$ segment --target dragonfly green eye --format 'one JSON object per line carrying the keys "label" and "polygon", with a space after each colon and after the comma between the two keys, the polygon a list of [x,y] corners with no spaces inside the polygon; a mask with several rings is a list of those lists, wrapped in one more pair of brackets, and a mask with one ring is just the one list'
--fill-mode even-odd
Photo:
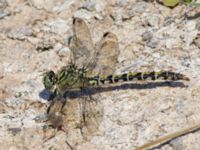
{"label": "dragonfly green eye", "polygon": [[46,75],[43,77],[43,83],[45,88],[48,89],[52,89],[56,82],[56,76],[54,72],[52,71],[50,71],[44,74]]}

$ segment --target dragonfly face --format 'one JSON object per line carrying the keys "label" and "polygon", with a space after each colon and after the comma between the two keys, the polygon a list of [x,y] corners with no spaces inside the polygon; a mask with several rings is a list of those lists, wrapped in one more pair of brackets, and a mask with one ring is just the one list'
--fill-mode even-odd
{"label": "dragonfly face", "polygon": [[53,89],[56,83],[57,79],[56,74],[52,71],[50,71],[44,74],[46,75],[43,77],[43,82],[45,89],[51,90],[52,89]]}

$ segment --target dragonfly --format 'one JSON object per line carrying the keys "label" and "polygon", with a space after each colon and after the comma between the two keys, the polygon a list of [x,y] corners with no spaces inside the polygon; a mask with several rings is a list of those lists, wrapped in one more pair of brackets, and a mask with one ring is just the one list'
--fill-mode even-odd
{"label": "dragonfly", "polygon": [[[163,71],[157,72],[153,71],[149,72],[131,72],[120,74],[114,74],[118,56],[120,52],[119,47],[118,39],[116,35],[112,32],[108,32],[104,33],[99,43],[95,45],[92,40],[91,35],[89,28],[87,24],[83,19],[79,18],[73,18],[73,34],[70,46],[73,56],[70,64],[61,68],[56,74],[53,70],[46,72],[43,78],[43,82],[45,89],[52,91],[56,96],[52,101],[47,111],[48,117],[48,121],[53,127],[58,129],[63,128],[64,131],[68,132],[70,127],[76,128],[80,128],[83,136],[87,138],[97,132],[100,124],[103,118],[103,107],[101,101],[97,99],[95,99],[89,94],[85,88],[93,88],[100,87],[104,85],[109,85],[122,82],[133,82],[136,80],[166,80],[171,81],[184,80],[189,81],[189,78],[183,74],[170,71]],[[66,91],[73,91],[77,89],[81,91],[87,93],[76,100],[65,99],[60,101],[60,97],[64,97]],[[77,110],[81,110],[78,113]]]}

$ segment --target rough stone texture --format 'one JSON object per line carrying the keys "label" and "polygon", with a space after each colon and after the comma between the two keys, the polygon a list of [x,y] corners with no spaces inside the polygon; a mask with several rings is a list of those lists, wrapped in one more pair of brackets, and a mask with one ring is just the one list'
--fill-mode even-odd
{"label": "rough stone texture", "polygon": [[[188,11],[188,7],[183,5],[170,9],[155,2],[136,1],[126,0],[115,0],[111,1],[101,0],[96,1],[92,0],[85,1],[71,0],[66,1],[60,0],[45,1],[37,0],[0,0],[0,111],[0,149],[4,150],[33,149],[71,149],[69,145],[78,150],[88,149],[109,150],[130,150],[157,138],[190,126],[190,125],[200,122],[200,75],[199,26],[199,18],[194,15],[200,10],[196,9]],[[116,73],[131,71],[170,70],[183,73],[190,77],[191,81],[184,83],[187,87],[182,87],[180,83],[157,83],[137,82],[119,90],[113,90],[97,94],[98,100],[102,101],[104,108],[104,116],[99,128],[97,135],[95,135],[88,141],[83,140],[78,129],[71,130],[68,134],[61,131],[56,132],[55,137],[45,141],[45,137],[54,133],[54,130],[50,129],[45,133],[43,129],[44,123],[39,123],[35,121],[35,117],[45,113],[49,104],[45,98],[45,94],[41,95],[43,88],[41,79],[44,72],[48,70],[58,70],[69,62],[70,49],[68,47],[68,41],[72,34],[72,16],[83,18],[89,25],[94,43],[99,41],[104,32],[110,31],[116,34],[119,40],[120,52],[116,69]],[[158,148],[161,150],[180,149],[189,150],[200,150],[200,145],[199,141],[200,135],[200,131],[188,134]],[[183,15],[187,13],[188,18]]]}

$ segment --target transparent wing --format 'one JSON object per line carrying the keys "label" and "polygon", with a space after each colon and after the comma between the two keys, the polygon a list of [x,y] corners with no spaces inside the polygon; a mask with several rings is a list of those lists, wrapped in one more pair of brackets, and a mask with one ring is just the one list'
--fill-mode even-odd
{"label": "transparent wing", "polygon": [[103,118],[103,108],[100,102],[101,101],[93,100],[95,99],[92,100],[86,93],[86,95],[75,98],[69,99],[64,100],[66,101],[53,101],[49,107],[48,112],[48,123],[55,128],[60,128],[67,133],[72,132],[76,129],[78,128],[80,129],[84,139],[89,140],[98,130],[100,124]]}
{"label": "transparent wing", "polygon": [[80,102],[78,98],[74,99],[68,99],[65,104],[65,106],[64,104],[62,109],[63,119],[63,130],[67,133],[71,132],[75,129],[80,127],[81,121],[81,117],[80,113],[81,111]]}
{"label": "transparent wing", "polygon": [[63,123],[63,119],[61,114],[60,114],[62,107],[64,103],[61,101],[52,101],[47,111],[48,117],[47,123],[55,128],[59,128],[61,127]]}
{"label": "transparent wing", "polygon": [[[83,137],[88,140],[90,139],[90,137],[94,135],[99,130],[99,126],[103,118],[103,106],[101,102],[101,100],[96,99],[92,99],[88,97],[84,99],[82,99],[82,119],[83,125],[81,129]],[[88,98],[90,99],[87,99]]]}
{"label": "transparent wing", "polygon": [[79,18],[74,18],[73,23],[73,36],[71,44],[70,42],[70,47],[73,53],[73,57],[76,65],[81,68],[84,67],[90,70],[91,70],[93,65],[95,53],[94,45],[91,36],[90,31],[85,21]]}
{"label": "transparent wing", "polygon": [[119,53],[119,46],[117,37],[114,33],[108,32],[104,34],[97,48],[98,49],[97,54],[97,60],[94,72],[98,74],[104,75],[108,75],[112,74],[115,70],[115,66],[117,62],[117,60]]}

